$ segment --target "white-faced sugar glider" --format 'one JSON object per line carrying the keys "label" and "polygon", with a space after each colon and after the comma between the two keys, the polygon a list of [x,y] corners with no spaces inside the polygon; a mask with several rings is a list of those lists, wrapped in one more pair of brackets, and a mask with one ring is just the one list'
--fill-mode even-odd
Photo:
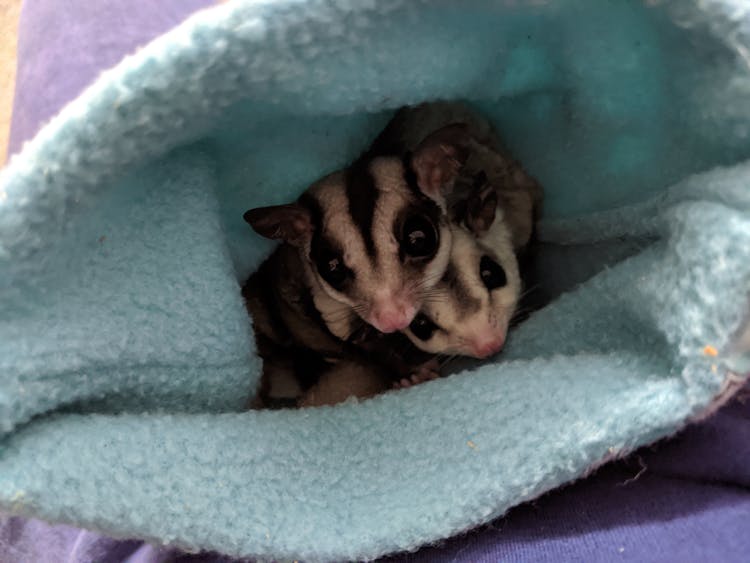
{"label": "white-faced sugar glider", "polygon": [[[418,348],[432,353],[485,358],[498,352],[503,347],[509,325],[518,318],[523,278],[531,277],[533,263],[527,250],[541,206],[542,188],[508,152],[488,122],[462,104],[438,102],[400,109],[374,144],[385,150],[408,150],[435,128],[458,123],[466,126],[470,139],[469,152],[450,196],[449,213],[452,219],[453,247],[448,268],[405,333]],[[541,296],[531,288],[524,296],[523,313],[540,305]]]}
{"label": "white-faced sugar glider", "polygon": [[243,217],[258,234],[283,242],[249,279],[242,290],[254,324],[258,352],[265,362],[260,397],[298,397],[325,380],[326,373],[359,373],[361,379],[342,377],[357,395],[370,395],[375,387],[382,387],[380,355],[370,353],[356,340],[363,321],[385,335],[406,328],[415,317],[426,296],[443,275],[448,265],[452,242],[445,197],[452,188],[466,154],[466,128],[448,125],[425,137],[411,152],[367,151],[347,169],[333,173],[316,182],[293,203],[248,210]]}

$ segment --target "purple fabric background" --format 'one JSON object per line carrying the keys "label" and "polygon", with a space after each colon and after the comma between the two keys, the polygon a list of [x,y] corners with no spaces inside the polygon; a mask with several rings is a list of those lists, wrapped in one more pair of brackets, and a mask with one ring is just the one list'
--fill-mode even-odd
{"label": "purple fabric background", "polygon": [[126,55],[174,26],[196,10],[217,3],[211,0],[171,0],[152,2],[141,0],[67,0],[61,3],[50,0],[25,0],[21,11],[18,40],[18,61],[12,123],[9,144],[9,155],[19,151],[23,142],[32,138],[41,126],[53,116],[68,102],[72,100],[104,70],[114,65]]}
{"label": "purple fabric background", "polygon": [[[750,388],[741,396],[705,423],[688,428],[678,436],[600,469],[595,475],[512,510],[509,515],[481,529],[418,552],[389,558],[394,562],[485,562],[501,560],[563,561],[750,561]],[[209,0],[67,0],[25,0],[19,30],[19,61],[10,146],[12,154],[66,103],[75,97],[103,70],[198,9],[214,3]],[[159,548],[134,540],[116,540],[71,527],[0,515],[0,563],[19,563],[45,561],[155,563],[165,561],[233,561],[220,555],[182,553],[166,548]]]}

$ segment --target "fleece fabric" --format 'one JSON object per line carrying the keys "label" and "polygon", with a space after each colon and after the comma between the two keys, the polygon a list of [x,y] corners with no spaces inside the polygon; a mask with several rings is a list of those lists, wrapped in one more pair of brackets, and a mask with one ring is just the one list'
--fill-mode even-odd
{"label": "fleece fabric", "polygon": [[[741,101],[748,84],[745,17],[736,2],[556,2],[410,2],[346,3],[311,1],[235,2],[200,13],[113,68],[47,125],[0,177],[0,423],[0,504],[5,509],[195,549],[214,549],[228,554],[315,559],[367,558],[421,545],[491,519],[511,506],[582,475],[593,466],[670,433],[729,397],[749,370],[744,330],[750,277],[750,221],[748,109]],[[260,371],[238,285],[269,249],[243,226],[240,213],[250,206],[290,200],[314,178],[351,160],[399,105],[434,98],[464,98],[492,117],[508,144],[545,186],[548,200],[540,235],[551,250],[549,264],[576,266],[550,268],[551,283],[567,291],[512,334],[505,355],[476,370],[358,404],[295,412],[238,412]]]}
{"label": "fleece fabric", "polygon": [[[506,516],[469,533],[410,553],[377,560],[383,563],[493,563],[499,561],[568,562],[581,561],[607,563],[613,561],[630,562],[715,561],[744,563],[750,548],[747,526],[750,510],[750,403],[741,395],[704,423],[690,426],[673,439],[640,449],[627,460],[615,461],[583,481],[552,492],[539,499],[512,509]],[[250,559],[235,559],[213,553],[200,554],[128,540],[117,541],[93,532],[16,517],[0,518],[0,553],[5,553],[9,563],[64,561],[71,563],[226,563],[250,563]]]}

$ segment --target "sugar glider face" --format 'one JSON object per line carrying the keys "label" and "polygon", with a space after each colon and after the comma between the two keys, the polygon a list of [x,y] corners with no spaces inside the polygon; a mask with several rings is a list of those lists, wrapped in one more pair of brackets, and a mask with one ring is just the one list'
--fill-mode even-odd
{"label": "sugar glider face", "polygon": [[453,243],[449,264],[443,277],[425,299],[422,309],[404,332],[415,346],[427,352],[445,354],[455,354],[481,358],[485,358],[499,352],[504,344],[509,324],[514,314],[520,297],[521,285],[517,261],[513,249],[511,233],[502,222],[496,222],[491,231],[491,245],[487,239],[477,239],[460,226],[452,225]]}
{"label": "sugar glider face", "polygon": [[343,174],[336,174],[325,179],[307,193],[300,203],[310,209],[314,224],[321,225],[312,236],[307,254],[317,282],[330,297],[349,306],[371,325],[385,333],[403,329],[411,322],[420,306],[423,294],[439,280],[447,267],[451,244],[451,233],[446,216],[436,202],[424,196],[412,186],[404,174],[404,166],[399,160],[391,158],[378,158],[356,164]]}
{"label": "sugar glider face", "polygon": [[316,183],[293,204],[249,210],[244,217],[258,233],[270,238],[278,238],[299,248],[312,285],[337,302],[347,305],[366,322],[382,332],[388,333],[407,328],[421,306],[424,296],[443,276],[449,261],[452,234],[446,214],[444,193],[452,187],[463,157],[460,145],[452,142],[453,131],[438,131],[424,142],[411,154],[392,156],[375,156],[366,154],[345,170],[331,174]]}

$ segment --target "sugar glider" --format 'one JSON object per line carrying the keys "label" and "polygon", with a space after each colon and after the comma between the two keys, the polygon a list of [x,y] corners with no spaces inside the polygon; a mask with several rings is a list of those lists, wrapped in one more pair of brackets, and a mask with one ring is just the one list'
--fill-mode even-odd
{"label": "sugar glider", "polygon": [[367,151],[346,170],[335,172],[314,183],[295,203],[248,210],[243,216],[257,233],[283,242],[248,280],[242,290],[254,323],[258,353],[265,360],[260,397],[297,397],[328,381],[326,374],[369,373],[371,382],[363,392],[370,394],[375,387],[387,387],[391,384],[382,377],[392,371],[390,365],[384,368],[383,356],[364,344],[359,334],[363,321],[384,335],[406,328],[420,309],[425,296],[442,277],[448,264],[452,243],[446,200],[466,155],[467,138],[464,127],[448,125],[425,137],[411,152]]}
{"label": "sugar glider", "polygon": [[448,268],[405,333],[417,347],[434,353],[462,355],[483,358],[498,352],[503,345],[509,325],[517,309],[521,294],[521,280],[518,257],[526,258],[526,248],[532,238],[535,221],[539,215],[542,199],[542,188],[510,154],[488,122],[463,104],[448,102],[433,102],[400,109],[373,144],[380,151],[407,151],[416,146],[432,131],[450,124],[464,126],[470,138],[467,157],[448,199],[449,214],[453,224],[453,247]]}
{"label": "sugar glider", "polygon": [[[512,234],[507,224],[499,218],[492,221],[486,231],[473,232],[464,225],[457,222],[452,224],[453,244],[448,268],[425,302],[420,312],[404,332],[417,348],[434,354],[467,356],[483,359],[500,351],[505,343],[508,328],[518,308],[522,286],[518,263],[514,250]],[[485,221],[491,221],[492,210],[478,206],[477,212],[482,213]],[[484,207],[495,207],[494,198],[484,197]]]}

